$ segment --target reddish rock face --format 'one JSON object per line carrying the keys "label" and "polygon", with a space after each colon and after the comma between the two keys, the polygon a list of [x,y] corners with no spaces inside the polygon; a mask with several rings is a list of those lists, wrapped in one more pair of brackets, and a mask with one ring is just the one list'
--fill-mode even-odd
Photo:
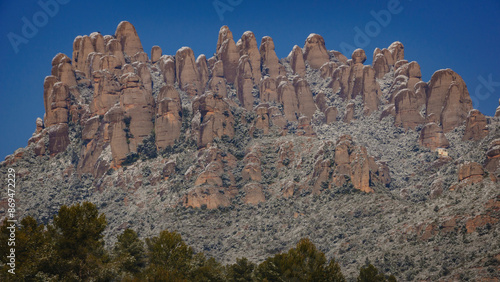
{"label": "reddish rock face", "polygon": [[258,84],[261,78],[261,56],[258,48],[256,39],[254,33],[249,30],[242,35],[241,39],[237,42],[237,47],[239,51],[240,57],[246,55],[248,56],[249,63],[250,65],[253,82],[254,84]]}
{"label": "reddish rock face", "polygon": [[212,77],[209,82],[208,85],[208,89],[213,93],[221,97],[227,98],[227,89],[224,77],[223,70],[223,62],[221,61],[217,61],[214,65],[212,71]]}
{"label": "reddish rock face", "polygon": [[259,87],[260,91],[260,97],[262,102],[276,102],[278,101],[278,97],[276,80],[268,76],[266,76],[261,79]]}
{"label": "reddish rock face", "polygon": [[470,184],[481,182],[483,179],[484,172],[483,167],[479,164],[475,162],[466,162],[459,167],[458,177],[458,181],[461,182],[466,182]]}
{"label": "reddish rock face", "polygon": [[487,124],[486,116],[485,116],[478,110],[474,110],[476,109],[470,111],[466,121],[466,127],[464,135],[462,140],[472,140],[476,141],[482,139],[488,135],[489,131]]}
{"label": "reddish rock face", "polygon": [[380,79],[384,77],[385,74],[389,72],[390,69],[386,58],[383,54],[379,53],[375,56],[374,54],[373,65],[373,67],[376,73],[376,78]]}
{"label": "reddish rock face", "polygon": [[353,53],[351,57],[352,59],[352,63],[355,64],[362,64],[366,61],[367,57],[364,50],[362,49],[356,49]]}
{"label": "reddish rock face", "polygon": [[52,156],[57,154],[66,150],[67,146],[70,144],[69,135],[69,129],[68,124],[59,124],[52,126],[48,129],[49,140],[48,151]]}
{"label": "reddish rock face", "polygon": [[[224,135],[226,135],[230,138],[234,138],[234,118],[228,104],[222,98],[211,93],[207,92],[206,94],[193,101],[193,111],[195,114],[196,121],[199,122],[198,143],[198,147],[204,147],[211,142],[215,137],[220,138]],[[199,113],[199,120],[196,119],[196,114]]]}
{"label": "reddish rock face", "polygon": [[333,73],[338,66],[338,64],[334,62],[328,62],[323,65],[322,65],[320,69],[321,77],[326,79],[333,76]]}
{"label": "reddish rock face", "polygon": [[318,69],[325,63],[329,61],[329,55],[326,49],[324,40],[322,36],[317,34],[310,34],[305,42],[304,51],[304,60],[308,62],[312,69]]}
{"label": "reddish rock face", "polygon": [[196,64],[198,71],[199,75],[200,87],[202,93],[205,91],[209,77],[209,73],[206,56],[204,54],[200,54],[196,60]]}
{"label": "reddish rock face", "polygon": [[106,71],[97,71],[93,73],[94,93],[93,99],[90,107],[91,115],[103,115],[112,107],[119,101],[119,96],[121,91],[121,87],[120,83],[116,80],[115,76],[110,73]]}
{"label": "reddish rock face", "polygon": [[296,78],[293,82],[295,89],[296,94],[300,113],[308,117],[308,118],[312,118],[316,110],[316,106],[314,102],[312,93],[306,80],[300,78]]}
{"label": "reddish rock face", "polygon": [[500,139],[496,139],[490,142],[489,148],[486,154],[486,159],[484,165],[485,168],[488,172],[493,173],[498,172],[500,169]]}
{"label": "reddish rock face", "polygon": [[440,70],[434,73],[429,84],[429,91],[427,97],[427,116],[434,114],[438,116],[444,132],[447,132],[462,124],[466,119],[470,110],[472,110],[472,102],[465,83],[461,77],[453,71],[449,69],[444,70]]}
{"label": "reddish rock face", "polygon": [[297,114],[299,111],[299,106],[294,86],[289,81],[284,81],[279,84],[278,89],[278,99],[281,104],[283,104],[283,109],[285,117],[288,121],[297,121]]}
{"label": "reddish rock face", "polygon": [[295,45],[292,50],[288,57],[290,61],[290,65],[293,71],[293,73],[303,77],[305,76],[306,72],[305,68],[304,55],[301,48],[299,46]]}
{"label": "reddish rock face", "polygon": [[[346,184],[347,179],[350,179],[354,188],[362,191],[366,193],[373,193],[374,191],[372,187],[375,182],[384,185],[389,184],[391,180],[387,166],[382,163],[376,162],[374,158],[368,155],[366,148],[362,146],[357,146],[349,135],[345,135],[340,137],[335,146],[330,142],[324,143],[320,150],[317,159],[312,176],[314,181],[313,192],[318,193],[324,188],[336,186],[338,187]],[[325,151],[334,146],[334,159],[329,159],[325,158]]]}
{"label": "reddish rock face", "polygon": [[160,68],[163,74],[163,77],[166,84],[174,85],[176,81],[176,70],[175,57],[165,55],[161,57],[160,62]]}
{"label": "reddish rock face", "polygon": [[161,89],[157,99],[156,110],[156,120],[155,125],[156,143],[158,148],[163,149],[170,145],[174,145],[175,140],[180,136],[180,134],[182,123],[182,119],[181,114],[182,112],[180,95],[174,87],[170,85],[166,85]]}
{"label": "reddish rock face", "polygon": [[449,143],[441,128],[435,123],[429,123],[424,126],[421,132],[419,139],[420,145],[424,146],[432,150],[436,150],[438,148],[449,148]]}
{"label": "reddish rock face", "polygon": [[284,67],[279,63],[279,60],[275,52],[275,46],[273,41],[271,37],[267,36],[262,38],[260,47],[259,49],[261,57],[261,63],[262,73],[274,78],[278,77],[280,75],[284,75],[285,73]]}
{"label": "reddish rock face", "polygon": [[60,82],[56,82],[57,78],[51,77],[46,77],[44,85],[44,96],[46,113],[45,120],[45,127],[50,127],[50,126],[62,123],[68,123],[69,119],[69,90],[67,85]]}
{"label": "reddish rock face", "polygon": [[151,63],[155,64],[155,63],[159,61],[162,55],[162,48],[156,45],[152,47],[151,52]]}
{"label": "reddish rock face", "polygon": [[152,119],[154,116],[154,108],[155,106],[154,99],[148,91],[144,88],[138,75],[130,73],[121,76],[122,90],[120,96],[120,106],[124,112],[124,117],[130,118],[128,126],[130,132],[133,137],[129,138],[130,148],[131,151],[136,151],[137,146],[141,143],[144,138],[151,134],[153,127]]}
{"label": "reddish rock face", "polygon": [[131,57],[135,55],[136,53],[144,51],[141,42],[134,26],[130,23],[126,21],[122,21],[118,26],[115,33],[115,37],[120,43],[122,47],[122,51],[126,54]]}
{"label": "reddish rock face", "polygon": [[407,89],[403,89],[396,94],[394,101],[396,115],[395,122],[395,126],[400,126],[406,129],[410,128],[414,129],[425,121],[425,118],[420,114],[423,104],[420,104],[417,98],[415,93],[411,90]]}
{"label": "reddish rock face", "polygon": [[237,90],[237,94],[240,102],[243,107],[248,110],[252,110],[254,101],[253,93],[253,88],[252,69],[250,59],[248,55],[244,55],[240,58],[239,62],[236,83]]}
{"label": "reddish rock face", "polygon": [[232,33],[226,25],[220,28],[216,51],[217,56],[223,63],[224,68],[223,69],[224,76],[228,83],[234,83],[238,66],[239,54],[238,50],[234,41]]}
{"label": "reddish rock face", "polygon": [[265,202],[265,195],[263,191],[263,188],[261,184],[253,183],[249,183],[243,187],[243,189],[245,193],[245,197],[243,198],[243,202],[246,204],[257,205],[262,202]]}
{"label": "reddish rock face", "polygon": [[183,47],[176,52],[175,60],[176,72],[176,80],[179,84],[179,87],[183,90],[190,96],[197,96],[202,94],[200,77],[196,63],[194,54],[191,48],[187,47]]}
{"label": "reddish rock face", "polygon": [[350,123],[354,118],[354,116],[355,104],[351,102],[347,104],[343,120],[346,123]]}

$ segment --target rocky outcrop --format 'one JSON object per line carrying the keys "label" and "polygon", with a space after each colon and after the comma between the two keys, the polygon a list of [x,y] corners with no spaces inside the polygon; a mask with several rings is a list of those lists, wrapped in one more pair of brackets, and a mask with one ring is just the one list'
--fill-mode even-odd
{"label": "rocky outcrop", "polygon": [[374,50],[373,57],[373,61],[372,65],[375,70],[377,78],[381,78],[391,70],[392,67],[395,71],[397,68],[397,61],[404,61],[404,47],[402,43],[398,41],[391,44],[388,48],[381,49],[377,48]]}
{"label": "rocky outcrop", "polygon": [[489,148],[486,154],[486,159],[484,163],[485,170],[486,170],[491,173],[495,173],[500,171],[500,139],[496,139],[492,141],[491,141],[489,145]]}
{"label": "rocky outcrop", "polygon": [[348,123],[350,123],[354,118],[355,104],[351,102],[347,104],[344,115],[343,120],[343,122]]}
{"label": "rocky outcrop", "polygon": [[270,76],[271,78],[275,78],[286,73],[284,67],[280,63],[275,51],[275,47],[272,37],[266,36],[262,38],[260,47],[259,49],[261,57],[261,62],[262,74]]}
{"label": "rocky outcrop", "polygon": [[181,47],[176,53],[175,60],[176,72],[176,80],[179,84],[179,88],[185,91],[190,97],[197,96],[202,94],[200,77],[196,63],[194,53],[191,48],[187,47]]}
{"label": "rocky outcrop", "polygon": [[151,63],[155,64],[156,63],[159,61],[162,55],[162,50],[160,46],[155,45],[155,46],[152,47],[151,52]]}
{"label": "rocky outcrop", "polygon": [[276,80],[268,76],[266,76],[261,79],[259,87],[260,98],[262,102],[276,102],[278,101],[278,97]]}
{"label": "rocky outcrop", "polygon": [[215,95],[209,92],[208,92],[193,101],[192,105],[195,115],[193,119],[193,128],[199,128],[197,138],[199,147],[204,147],[211,142],[215,138],[221,138],[225,135],[229,138],[234,138],[234,118],[229,107],[228,103],[223,100],[222,97]]}
{"label": "rocky outcrop", "polygon": [[208,83],[208,89],[213,93],[219,96],[224,98],[227,97],[227,88],[226,83],[224,78],[223,67],[223,62],[221,61],[216,61],[212,69],[212,77]]}
{"label": "rocky outcrop", "polygon": [[126,140],[129,144],[130,151],[136,151],[138,146],[144,138],[151,134],[153,127],[153,121],[155,104],[153,96],[144,88],[138,75],[131,73],[122,75],[121,80],[122,88],[120,96],[120,106],[123,110],[125,120],[128,120],[125,125],[130,133],[130,137]]}
{"label": "rocky outcrop", "polygon": [[196,60],[196,64],[198,71],[199,75],[200,87],[202,94],[206,88],[208,80],[209,80],[209,70],[208,68],[206,56],[204,54],[200,54]]}
{"label": "rocky outcrop", "polygon": [[50,127],[50,126],[62,123],[68,123],[69,119],[69,108],[70,102],[69,89],[67,85],[63,83],[57,81],[57,77],[50,76],[45,78],[44,87],[45,116],[44,121],[45,127]]}
{"label": "rocky outcrop", "polygon": [[346,185],[350,181],[354,188],[362,191],[366,193],[374,193],[374,185],[385,185],[390,184],[391,180],[387,166],[383,163],[375,161],[373,157],[369,156],[365,147],[356,145],[349,135],[343,135],[337,141],[335,147],[331,141],[324,142],[319,151],[312,176],[314,180],[313,192],[318,193],[323,189],[328,188],[340,187]]}
{"label": "rocky outcrop", "polygon": [[284,81],[279,84],[278,89],[278,101],[283,105],[283,109],[285,118],[289,121],[297,121],[299,110],[299,106],[296,93],[295,94],[295,89],[292,83],[287,81]]}
{"label": "rocky outcrop", "polygon": [[233,37],[232,33],[226,25],[220,28],[216,51],[217,58],[223,62],[223,73],[228,83],[234,83],[236,78],[237,69],[238,67],[239,53],[235,43]]}
{"label": "rocky outcrop", "polygon": [[419,139],[419,144],[428,148],[432,150],[436,150],[438,148],[449,148],[449,143],[440,126],[435,123],[428,123],[422,128]]}
{"label": "rocky outcrop", "polygon": [[172,85],[166,85],[161,89],[159,94],[158,94],[156,106],[155,126],[156,144],[159,149],[163,149],[174,144],[175,141],[180,135],[182,123],[182,112],[180,95]]}
{"label": "rocky outcrop", "polygon": [[325,42],[322,36],[317,34],[310,34],[305,42],[304,48],[304,60],[309,63],[310,67],[314,69],[318,69],[325,63],[329,61],[329,55],[327,50],[325,46]]}
{"label": "rocky outcrop", "polygon": [[462,124],[466,119],[470,110],[472,110],[472,102],[468,91],[464,81],[460,76],[450,69],[435,71],[429,84],[429,91],[427,97],[427,102],[426,106],[427,112],[427,118],[432,114],[439,118],[439,122],[441,123],[443,131],[447,132]]}
{"label": "rocky outcrop", "polygon": [[169,56],[165,55],[161,57],[160,62],[160,70],[162,71],[164,80],[166,84],[174,85],[176,81],[176,69],[175,58],[172,56]]}
{"label": "rocky outcrop", "polygon": [[302,77],[304,77],[306,73],[305,66],[304,55],[302,50],[299,46],[295,45],[292,50],[288,56],[289,62],[290,60],[290,65],[293,71],[293,73],[298,75]]}
{"label": "rocky outcrop", "polygon": [[244,204],[257,205],[262,202],[265,202],[266,199],[264,194],[262,185],[257,183],[249,183],[243,187],[243,190],[245,194],[245,195],[243,199]]}
{"label": "rocky outcrop", "polygon": [[295,92],[297,97],[298,107],[299,112],[311,119],[316,110],[316,106],[314,102],[312,93],[306,80],[296,77],[293,82],[295,88]]}
{"label": "rocky outcrop", "polygon": [[97,71],[93,73],[94,95],[90,107],[91,115],[104,115],[112,107],[119,101],[121,90],[121,86],[119,81],[115,77],[115,76],[107,71]]}
{"label": "rocky outcrop", "polygon": [[254,86],[252,75],[252,70],[250,58],[248,55],[244,55],[239,59],[239,63],[237,73],[237,77],[235,85],[237,89],[237,95],[242,107],[248,110],[252,110],[254,101],[253,93],[253,84]]}
{"label": "rocky outcrop", "polygon": [[469,184],[473,184],[481,182],[483,180],[484,172],[483,167],[479,164],[475,162],[467,162],[461,165],[460,165],[458,173],[458,181],[461,182],[466,182]]}
{"label": "rocky outcrop", "polygon": [[477,141],[482,139],[487,136],[489,132],[488,125],[486,117],[478,110],[475,109],[470,111],[468,116],[467,116],[465,132],[462,140],[472,140]]}
{"label": "rocky outcrop", "polygon": [[420,114],[422,105],[416,95],[412,90],[408,89],[404,89],[399,91],[394,100],[395,110],[396,115],[394,123],[396,126],[400,126],[406,129],[410,128],[414,129],[425,121],[425,117]]}
{"label": "rocky outcrop", "polygon": [[251,76],[254,84],[259,84],[261,77],[261,56],[258,48],[256,39],[254,33],[250,31],[244,32],[241,38],[236,45],[239,51],[240,57],[240,61],[242,56],[248,56],[248,59],[251,70]]}
{"label": "rocky outcrop", "polygon": [[122,51],[127,55],[131,57],[135,55],[139,52],[144,52],[141,42],[134,26],[130,23],[126,21],[122,21],[118,26],[115,33],[115,37],[120,43],[122,47]]}

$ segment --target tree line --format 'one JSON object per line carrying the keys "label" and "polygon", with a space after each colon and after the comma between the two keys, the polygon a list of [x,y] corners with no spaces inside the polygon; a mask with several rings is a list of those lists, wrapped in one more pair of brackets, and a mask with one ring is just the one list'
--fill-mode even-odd
{"label": "tree line", "polygon": [[[235,264],[223,265],[213,258],[207,258],[203,252],[197,253],[185,243],[179,233],[163,230],[156,236],[142,240],[134,230],[127,229],[117,236],[115,245],[109,250],[105,248],[103,233],[107,225],[105,215],[99,212],[95,205],[88,201],[70,206],[62,206],[51,224],[46,225],[40,224],[31,216],[24,217],[16,230],[16,265],[15,274],[8,273],[8,256],[11,248],[7,243],[10,233],[6,219],[0,228],[0,281],[270,281],[346,281],[338,263],[333,259],[329,260],[308,238],[301,239],[295,247],[286,252],[269,257],[259,264],[254,263],[243,257],[236,260]],[[396,281],[395,276],[387,276],[380,272],[370,263],[360,269],[357,281]]]}

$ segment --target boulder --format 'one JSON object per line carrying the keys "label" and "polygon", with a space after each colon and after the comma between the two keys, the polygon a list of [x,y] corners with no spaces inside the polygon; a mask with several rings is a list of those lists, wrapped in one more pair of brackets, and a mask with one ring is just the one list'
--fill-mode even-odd
{"label": "boulder", "polygon": [[336,122],[337,114],[338,116],[338,111],[336,107],[332,106],[331,106],[327,108],[324,113],[325,113],[326,121],[327,124],[332,124],[330,123]]}
{"label": "boulder", "polygon": [[250,184],[246,184],[243,188],[244,193],[245,191],[245,195],[242,201],[246,204],[255,205],[257,205],[262,202],[265,202],[265,194],[264,194],[262,185],[257,183],[248,183]]}
{"label": "boulder", "polygon": [[483,167],[479,164],[475,162],[466,162],[459,167],[458,176],[458,181],[461,182],[466,182],[470,184],[480,183],[483,179],[484,173]]}
{"label": "boulder", "polygon": [[482,139],[487,136],[489,132],[487,120],[485,115],[478,110],[475,109],[470,111],[467,117],[466,124],[465,132],[462,140],[470,140],[477,141]]}
{"label": "boulder", "polygon": [[325,42],[322,36],[317,34],[310,34],[305,42],[304,51],[304,60],[309,63],[310,67],[314,69],[319,69],[322,65],[330,60],[328,52],[325,46]]}
{"label": "boulder", "polygon": [[350,123],[354,118],[355,105],[353,102],[349,102],[346,107],[345,112],[343,119],[343,122],[348,123]]}

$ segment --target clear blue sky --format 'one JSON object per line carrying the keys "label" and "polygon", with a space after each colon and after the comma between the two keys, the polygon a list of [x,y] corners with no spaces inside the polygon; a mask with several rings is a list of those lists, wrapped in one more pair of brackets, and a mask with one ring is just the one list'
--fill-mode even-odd
{"label": "clear blue sky", "polygon": [[[472,96],[477,96],[475,107],[488,115],[493,115],[500,96],[500,83],[494,83],[488,87],[481,86],[481,80],[500,82],[499,54],[500,48],[500,0],[472,1],[412,1],[408,0],[360,1],[295,1],[226,0],[180,1],[95,1],[59,0],[59,11],[47,15],[37,1],[14,1],[0,0],[0,133],[0,158],[12,153],[17,148],[24,147],[35,128],[36,117],[43,117],[43,81],[45,76],[50,75],[51,60],[56,53],[62,52],[71,57],[73,40],[77,36],[99,31],[103,34],[113,34],[119,22],[125,19],[135,25],[146,52],[150,52],[152,45],[161,45],[164,54],[174,54],[181,46],[190,46],[194,51],[196,56],[203,53],[210,57],[215,51],[219,27],[228,24],[236,40],[247,30],[253,31],[258,39],[269,34],[274,40],[278,57],[286,57],[294,45],[303,46],[305,38],[311,33],[321,34],[324,38],[328,49],[342,51],[342,41],[353,46],[362,45],[369,57],[367,63],[371,63],[371,55],[375,47],[386,47],[398,39],[405,45],[405,58],[420,62],[424,80],[428,81],[435,70],[450,67],[463,77]],[[21,43],[16,54],[7,34],[13,33],[22,36],[23,16],[32,23],[34,15],[40,27]],[[375,22],[373,14],[383,10],[389,11],[388,4],[399,5],[390,9],[391,19],[383,26]],[[364,31],[369,27],[365,42],[356,39],[357,29]],[[217,12],[214,3],[221,9],[228,10]],[[40,0],[43,3],[57,0]]]}

